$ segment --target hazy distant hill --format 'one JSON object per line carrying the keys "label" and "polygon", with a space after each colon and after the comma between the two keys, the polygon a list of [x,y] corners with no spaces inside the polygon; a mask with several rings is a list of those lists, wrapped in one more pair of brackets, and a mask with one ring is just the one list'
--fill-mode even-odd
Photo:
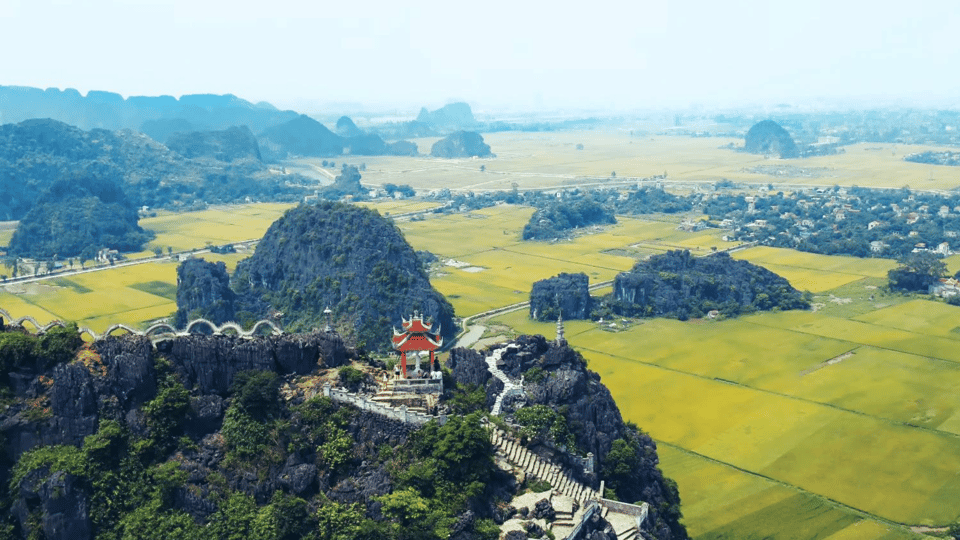
{"label": "hazy distant hill", "polygon": [[794,158],[799,157],[799,151],[793,139],[787,131],[777,123],[771,120],[764,120],[752,126],[745,136],[745,151],[760,154],[771,154],[783,158]]}
{"label": "hazy distant hill", "polygon": [[292,175],[283,177],[272,175],[264,164],[254,157],[225,162],[210,158],[186,158],[144,135],[127,130],[113,131],[98,129],[87,131],[53,120],[29,120],[21,123],[0,126],[0,194],[0,220],[17,220],[24,216],[44,190],[60,179],[71,178],[80,172],[100,177],[103,171],[115,171],[123,190],[135,206],[182,208],[201,203],[242,201],[248,197],[265,200],[297,200],[306,190],[288,185],[289,179],[299,184],[303,179]]}
{"label": "hazy distant hill", "polygon": [[0,86],[0,123],[14,123],[33,118],[50,118],[86,129],[101,128],[115,130],[125,128],[141,130],[146,122],[161,120],[178,120],[188,122],[192,129],[222,129],[237,125],[246,125],[257,132],[297,116],[293,111],[279,111],[270,104],[254,104],[230,94],[224,95],[202,94],[182,96],[179,100],[171,96],[132,96],[126,99],[113,92],[91,91],[84,97],[75,89],[60,90],[56,88],[45,89],[14,86]]}
{"label": "hazy distant hill", "polygon": [[274,157],[285,158],[285,154],[313,157],[329,157],[343,154],[358,155],[417,155],[416,143],[401,141],[394,143],[386,143],[379,135],[363,133],[347,118],[348,124],[341,119],[338,123],[338,130],[343,128],[344,132],[359,133],[359,135],[344,137],[333,132],[321,123],[306,115],[301,115],[291,120],[261,132],[261,138],[277,146],[281,155]]}
{"label": "hazy distant hill", "polygon": [[358,128],[351,118],[347,116],[341,116],[336,123],[336,131],[340,136],[347,137],[363,136],[364,132]]}
{"label": "hazy distant hill", "polygon": [[256,139],[247,126],[235,126],[221,131],[195,131],[172,134],[165,143],[167,147],[185,157],[190,158],[208,157],[219,161],[228,162],[246,158],[261,160],[261,153]]}
{"label": "hazy distant hill", "polygon": [[489,145],[485,144],[482,136],[475,132],[461,131],[457,131],[438,141],[431,147],[431,153],[432,157],[451,158],[478,157],[494,157],[492,153]]}
{"label": "hazy distant hill", "polygon": [[472,128],[476,126],[477,122],[473,115],[470,106],[466,103],[458,102],[445,105],[439,109],[432,111],[422,108],[416,120],[418,122],[432,126],[447,129],[457,129],[459,130]]}

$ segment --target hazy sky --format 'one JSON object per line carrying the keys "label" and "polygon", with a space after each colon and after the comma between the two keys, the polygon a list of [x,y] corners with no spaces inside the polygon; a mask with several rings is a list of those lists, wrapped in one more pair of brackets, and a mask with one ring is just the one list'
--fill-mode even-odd
{"label": "hazy sky", "polygon": [[880,0],[716,1],[710,0],[527,2],[522,0],[469,2],[363,1],[60,0],[0,0],[0,84],[116,91],[126,96],[197,93],[232,93],[252,101],[267,100],[279,106],[304,110],[325,102],[352,102],[368,106],[437,107],[452,100],[466,100],[479,110],[541,108],[649,109],[697,104],[714,105],[844,98],[960,104],[960,13],[955,0]]}

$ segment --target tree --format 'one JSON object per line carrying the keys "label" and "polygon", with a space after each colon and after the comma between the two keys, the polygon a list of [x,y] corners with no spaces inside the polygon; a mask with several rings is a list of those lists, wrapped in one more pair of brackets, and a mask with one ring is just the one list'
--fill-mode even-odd
{"label": "tree", "polygon": [[888,276],[891,289],[906,291],[919,291],[926,292],[929,286],[934,284],[941,278],[947,275],[947,268],[945,263],[936,255],[930,252],[918,252],[909,254],[897,260],[901,266],[888,272]]}
{"label": "tree", "polygon": [[155,246],[152,250],[156,257],[160,257],[162,253],[162,247],[158,246]]}
{"label": "tree", "polygon": [[96,249],[92,246],[88,245],[81,251],[79,257],[81,268],[83,268],[86,261],[92,260],[96,258]]}

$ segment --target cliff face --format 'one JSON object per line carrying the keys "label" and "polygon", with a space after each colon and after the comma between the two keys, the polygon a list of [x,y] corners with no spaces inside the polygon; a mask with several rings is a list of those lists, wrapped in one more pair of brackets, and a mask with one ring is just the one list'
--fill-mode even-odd
{"label": "cliff face", "polygon": [[554,277],[534,282],[530,295],[530,317],[536,320],[543,321],[556,320],[561,314],[564,319],[590,319],[591,299],[589,292],[589,277],[583,273],[574,274],[562,273]]}
{"label": "cliff face", "polygon": [[174,325],[182,329],[191,319],[204,318],[218,325],[236,319],[234,302],[235,296],[229,285],[229,277],[224,262],[213,263],[200,259],[188,259],[177,267],[177,311],[175,316]]}
{"label": "cliff face", "polygon": [[339,335],[321,332],[308,334],[289,334],[249,339],[230,336],[184,336],[158,343],[157,351],[171,360],[187,388],[198,388],[201,393],[226,396],[236,373],[251,370],[268,370],[282,375],[293,374],[307,374],[321,366],[328,367],[339,367],[349,362],[351,355]]}
{"label": "cliff face", "polygon": [[[79,444],[96,430],[102,418],[121,419],[130,410],[155,397],[157,391],[153,348],[149,339],[142,336],[110,337],[94,344],[86,362],[73,362],[56,366],[48,377],[52,381],[48,390],[37,379],[40,373],[22,375],[31,382],[21,385],[20,393],[32,399],[45,397],[49,400],[50,414],[40,422],[33,421],[30,409],[25,407],[8,409],[0,418],[0,427],[6,435],[8,457],[13,461],[25,451],[38,445]],[[226,336],[186,336],[160,342],[156,351],[169,359],[187,386],[205,394],[227,395],[235,374],[247,370],[268,370],[283,374],[308,374],[319,366],[336,367],[347,363],[352,356],[338,335],[320,333],[249,338]]]}

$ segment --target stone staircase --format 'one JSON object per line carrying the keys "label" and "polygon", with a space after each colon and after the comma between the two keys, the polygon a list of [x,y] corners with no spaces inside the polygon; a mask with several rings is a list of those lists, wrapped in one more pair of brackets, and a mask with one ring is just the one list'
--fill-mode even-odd
{"label": "stone staircase", "polygon": [[559,465],[552,463],[529,451],[522,444],[508,436],[501,430],[494,428],[492,434],[492,441],[498,454],[507,461],[522,469],[526,474],[536,479],[550,483],[557,494],[568,497],[582,508],[588,500],[598,499],[599,492],[581,483],[575,479],[570,470],[563,470]]}
{"label": "stone staircase", "polygon": [[495,416],[501,416],[503,400],[511,394],[524,394],[522,384],[513,383],[505,373],[496,366],[501,359],[503,354],[510,348],[510,343],[506,346],[495,349],[485,360],[489,373],[503,383],[504,389],[497,397],[491,412]]}

